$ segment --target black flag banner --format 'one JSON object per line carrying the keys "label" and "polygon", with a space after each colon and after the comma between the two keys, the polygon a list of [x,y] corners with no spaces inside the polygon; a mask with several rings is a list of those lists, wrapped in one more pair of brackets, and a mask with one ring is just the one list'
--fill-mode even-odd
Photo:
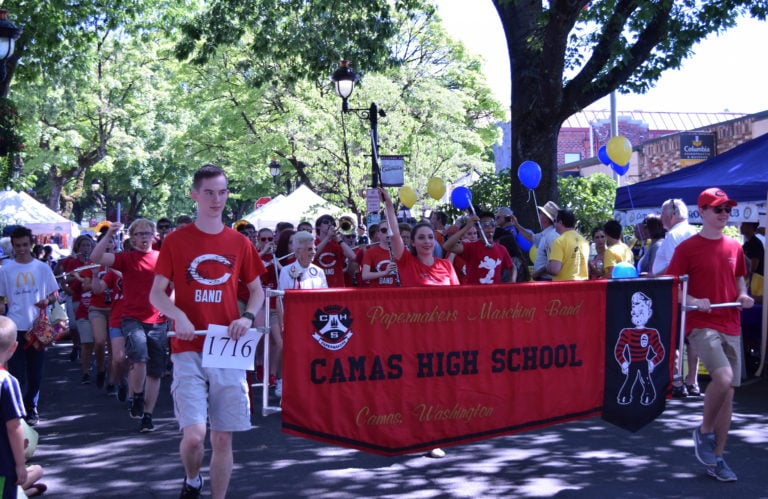
{"label": "black flag banner", "polygon": [[629,431],[636,432],[659,416],[665,408],[667,390],[671,380],[676,340],[677,300],[677,288],[675,278],[613,280],[608,283],[606,302],[605,373],[603,419]]}

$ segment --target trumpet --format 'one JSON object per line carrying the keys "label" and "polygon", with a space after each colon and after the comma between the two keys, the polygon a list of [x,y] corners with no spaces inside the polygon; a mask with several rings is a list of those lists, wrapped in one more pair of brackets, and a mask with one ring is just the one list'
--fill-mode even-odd
{"label": "trumpet", "polygon": [[342,216],[339,221],[339,225],[338,232],[343,235],[346,236],[355,234],[355,223],[351,217],[347,216]]}

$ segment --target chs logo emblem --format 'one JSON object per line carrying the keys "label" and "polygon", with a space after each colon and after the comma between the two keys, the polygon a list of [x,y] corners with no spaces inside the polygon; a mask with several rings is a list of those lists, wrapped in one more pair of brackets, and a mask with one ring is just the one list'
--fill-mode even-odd
{"label": "chs logo emblem", "polygon": [[351,317],[348,308],[337,305],[330,305],[322,309],[318,309],[315,313],[315,319],[312,321],[315,331],[312,336],[319,344],[328,350],[335,351],[342,349],[348,342],[353,334],[349,329],[353,321]]}

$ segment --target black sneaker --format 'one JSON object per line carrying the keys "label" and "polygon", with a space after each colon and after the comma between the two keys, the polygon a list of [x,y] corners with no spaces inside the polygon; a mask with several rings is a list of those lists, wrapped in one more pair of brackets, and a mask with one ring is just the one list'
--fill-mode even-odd
{"label": "black sneaker", "polygon": [[117,397],[118,401],[123,402],[127,401],[127,394],[128,388],[126,384],[121,384],[118,386],[117,393]]}
{"label": "black sneaker", "polygon": [[86,373],[82,375],[81,382],[82,385],[86,385],[91,383],[90,376],[88,373]]}
{"label": "black sneaker", "polygon": [[117,392],[116,386],[113,384],[107,384],[106,388],[106,392],[107,396],[116,396]]}
{"label": "black sneaker", "polygon": [[139,431],[143,433],[154,432],[155,428],[152,421],[152,417],[150,413],[145,413],[142,418],[140,425]]}
{"label": "black sneaker", "polygon": [[198,488],[193,487],[187,483],[186,478],[183,481],[183,486],[180,494],[179,499],[196,499],[200,497],[204,482],[202,476],[200,476],[200,487]]}
{"label": "black sneaker", "polygon": [[99,390],[100,389],[104,388],[106,373],[102,371],[103,372],[98,372],[96,378],[96,386]]}
{"label": "black sneaker", "polygon": [[143,417],[144,411],[144,400],[143,396],[134,395],[130,409],[130,414],[133,419],[139,419]]}
{"label": "black sneaker", "polygon": [[684,385],[676,386],[672,385],[672,397],[678,399],[687,398],[688,394],[686,386],[683,384]]}

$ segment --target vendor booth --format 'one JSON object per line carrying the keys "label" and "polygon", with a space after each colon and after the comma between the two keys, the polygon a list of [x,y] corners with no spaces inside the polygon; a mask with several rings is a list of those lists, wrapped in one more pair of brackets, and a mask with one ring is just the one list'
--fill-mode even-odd
{"label": "vendor booth", "polygon": [[25,192],[17,192],[10,190],[0,191],[0,223],[3,227],[15,225],[22,225],[30,229],[35,237],[35,244],[55,244],[60,248],[68,248],[79,234],[79,229],[75,223],[63,217],[36,200]]}

